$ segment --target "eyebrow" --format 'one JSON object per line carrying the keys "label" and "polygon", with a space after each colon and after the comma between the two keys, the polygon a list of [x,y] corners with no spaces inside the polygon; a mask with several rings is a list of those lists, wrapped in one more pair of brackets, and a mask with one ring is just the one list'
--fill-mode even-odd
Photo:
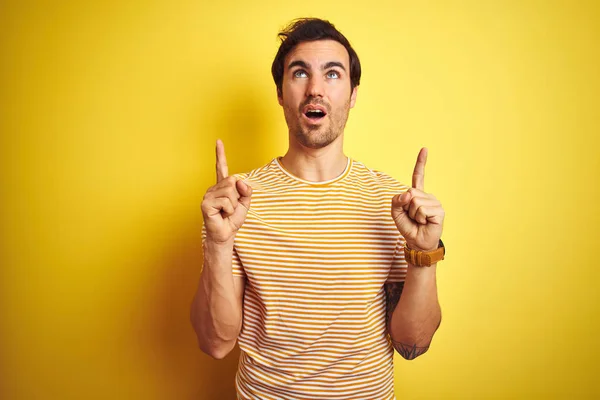
{"label": "eyebrow", "polygon": [[[328,69],[334,67],[338,67],[345,71],[346,71],[346,69],[342,63],[335,61],[331,61],[324,64],[322,68],[323,70]],[[296,61],[292,61],[288,66],[288,69],[291,69],[293,67],[298,66],[303,68],[310,69],[310,65],[303,61],[299,60],[294,60]]]}

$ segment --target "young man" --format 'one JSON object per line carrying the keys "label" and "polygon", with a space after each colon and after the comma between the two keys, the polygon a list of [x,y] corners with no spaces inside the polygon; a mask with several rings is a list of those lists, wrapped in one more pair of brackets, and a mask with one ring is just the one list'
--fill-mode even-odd
{"label": "young man", "polygon": [[316,19],[299,19],[280,34],[282,42],[272,67],[279,103],[283,108],[289,131],[289,151],[262,167],[245,174],[229,176],[223,143],[217,140],[217,184],[208,189],[202,204],[204,264],[198,289],[191,308],[191,318],[201,350],[218,359],[225,357],[238,341],[241,351],[236,384],[239,399],[393,399],[393,347],[409,361],[427,350],[441,320],[436,284],[436,262],[444,258],[441,237],[444,211],[438,199],[423,190],[426,149],[421,150],[417,159],[411,188],[343,154],[343,132],[350,108],[355,105],[360,77],[360,61],[346,38],[327,21]]}

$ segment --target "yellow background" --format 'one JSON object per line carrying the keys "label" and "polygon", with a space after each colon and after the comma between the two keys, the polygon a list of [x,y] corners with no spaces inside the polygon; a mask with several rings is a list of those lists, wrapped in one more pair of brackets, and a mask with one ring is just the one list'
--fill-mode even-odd
{"label": "yellow background", "polygon": [[598,211],[600,54],[600,9],[597,2],[529,1],[346,2],[114,1],[4,1],[0,10],[0,161],[2,185],[0,300],[0,399],[231,399],[238,351],[218,362],[199,352],[187,313],[201,270],[201,200],[207,188],[214,183],[214,142],[224,139],[231,173],[249,171],[286,152],[288,135],[269,70],[278,44],[275,33],[293,18],[313,15],[330,19],[350,40],[360,56],[364,70],[356,108],[352,110],[345,135],[345,153],[408,183],[419,147],[429,147],[425,187],[442,201],[447,213],[443,237],[448,249],[447,260],[439,264],[438,282],[443,321],[428,353],[410,363],[396,355],[396,392],[399,399],[598,399],[599,313]]}

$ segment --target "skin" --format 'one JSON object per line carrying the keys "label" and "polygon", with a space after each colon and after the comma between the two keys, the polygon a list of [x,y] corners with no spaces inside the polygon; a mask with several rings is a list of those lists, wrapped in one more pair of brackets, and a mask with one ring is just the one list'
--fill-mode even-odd
{"label": "skin", "polygon": [[203,244],[203,268],[197,290],[190,309],[190,320],[197,334],[198,345],[205,353],[217,359],[223,359],[234,347],[242,325],[243,312],[242,308],[245,285],[245,279],[232,276],[232,258],[235,235],[244,222],[251,202],[252,188],[241,180],[233,176],[229,176],[224,144],[218,139],[216,147],[216,173],[217,183],[208,189],[202,202],[203,219],[206,229],[206,239]]}
{"label": "skin", "polygon": [[[347,51],[340,43],[330,40],[305,42],[296,46],[285,58],[282,92],[278,97],[278,101],[284,110],[284,115],[289,128],[290,137],[306,148],[319,149],[327,146],[342,135],[350,110],[355,105],[357,89],[351,90],[349,71],[349,57]],[[303,116],[302,108],[308,104],[316,104],[323,105],[326,109],[328,114],[320,121],[313,123]]]}
{"label": "skin", "polygon": [[[441,324],[441,311],[437,296],[436,273],[437,264],[427,267],[418,267],[409,264],[405,282],[385,284],[387,313],[386,320],[392,344],[399,354],[409,361],[427,352],[434,334]],[[392,216],[399,231],[405,239],[408,247],[416,250],[429,251],[436,249],[441,236],[445,212],[440,202],[431,194],[426,193],[424,187],[424,171],[427,159],[427,148],[422,148],[419,153],[412,176],[412,188],[402,194],[396,195],[392,200]]]}
{"label": "skin", "polygon": [[445,213],[440,202],[435,196],[424,191],[424,171],[427,159],[428,152],[426,148],[422,148],[418,156],[413,173],[412,182],[412,188],[400,195],[396,195],[392,200],[392,216],[400,233],[402,234],[410,248],[423,251],[431,251],[436,249],[441,235]]}
{"label": "skin", "polygon": [[[343,132],[350,110],[356,104],[357,88],[351,88],[349,56],[344,46],[333,39],[299,43],[284,59],[284,72],[281,92],[277,93],[278,102],[282,106],[289,131],[289,149],[281,161],[290,172],[302,179],[315,182],[332,179],[340,175],[346,167],[347,159],[343,152]],[[304,117],[303,108],[308,104],[318,104],[326,109],[327,115],[318,122],[313,122]]]}

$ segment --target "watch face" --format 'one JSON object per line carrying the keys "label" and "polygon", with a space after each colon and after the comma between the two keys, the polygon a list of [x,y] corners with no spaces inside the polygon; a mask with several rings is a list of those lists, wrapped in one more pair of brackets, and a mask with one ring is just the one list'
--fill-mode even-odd
{"label": "watch face", "polygon": [[440,247],[444,248],[443,253],[445,256],[445,247],[440,237],[439,243],[439,247]]}

